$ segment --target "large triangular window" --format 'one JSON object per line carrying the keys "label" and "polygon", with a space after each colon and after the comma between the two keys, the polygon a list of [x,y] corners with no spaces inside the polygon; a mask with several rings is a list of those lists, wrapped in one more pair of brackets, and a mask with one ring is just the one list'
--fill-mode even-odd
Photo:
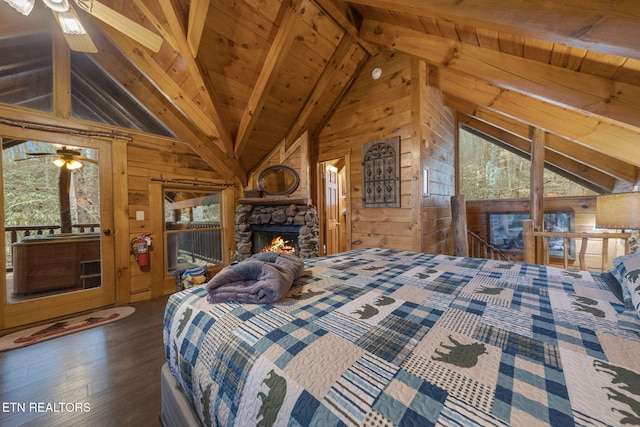
{"label": "large triangular window", "polygon": [[[460,194],[464,194],[467,200],[476,200],[522,198],[530,198],[530,155],[504,142],[484,134],[466,125],[460,125],[459,130],[459,158]],[[589,183],[560,169],[545,163],[544,180],[544,197],[580,196],[595,195],[600,194],[600,190]]]}

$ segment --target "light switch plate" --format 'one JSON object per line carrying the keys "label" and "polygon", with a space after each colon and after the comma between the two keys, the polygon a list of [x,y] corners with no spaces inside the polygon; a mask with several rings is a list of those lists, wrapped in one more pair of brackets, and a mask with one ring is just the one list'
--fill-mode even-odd
{"label": "light switch plate", "polygon": [[145,211],[136,211],[136,220],[139,221],[143,221],[145,217],[144,212]]}

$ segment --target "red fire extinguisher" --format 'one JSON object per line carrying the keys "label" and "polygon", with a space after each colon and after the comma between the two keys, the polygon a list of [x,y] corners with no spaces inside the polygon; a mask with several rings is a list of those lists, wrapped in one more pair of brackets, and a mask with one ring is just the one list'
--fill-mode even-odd
{"label": "red fire extinguisher", "polygon": [[151,245],[151,239],[149,234],[143,234],[145,235],[140,235],[131,240],[130,245],[131,251],[134,255],[139,266],[148,266],[150,263],[149,252],[149,248]]}

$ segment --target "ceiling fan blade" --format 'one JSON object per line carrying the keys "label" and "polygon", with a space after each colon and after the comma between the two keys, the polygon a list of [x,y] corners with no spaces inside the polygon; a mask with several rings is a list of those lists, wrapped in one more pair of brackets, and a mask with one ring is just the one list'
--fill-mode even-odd
{"label": "ceiling fan blade", "polygon": [[[98,51],[90,36],[86,32],[83,34],[69,34],[63,31],[63,35],[68,44],[70,49],[74,51],[90,53],[97,53]],[[61,14],[52,10],[51,10],[62,30],[63,27],[61,23]],[[67,13],[72,14],[79,23],[79,18],[75,10],[71,6]]]}
{"label": "ceiling fan blade", "polygon": [[78,160],[82,162],[86,162],[96,164],[98,164],[98,160],[93,159],[82,156],[74,156],[75,159]]}
{"label": "ceiling fan blade", "polygon": [[162,44],[163,40],[160,36],[114,10],[95,0],[75,0],[75,3],[82,9],[93,16],[116,29],[140,43],[154,52],[158,52]]}

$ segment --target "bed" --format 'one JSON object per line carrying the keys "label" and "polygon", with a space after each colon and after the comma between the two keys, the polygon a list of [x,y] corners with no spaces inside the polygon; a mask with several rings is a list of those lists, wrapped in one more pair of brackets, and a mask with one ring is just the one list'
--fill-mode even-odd
{"label": "bed", "polygon": [[297,279],[286,297],[273,304],[208,303],[202,286],[176,293],[168,300],[164,321],[164,340],[167,362],[162,371],[162,420],[167,425],[273,426],[342,425],[354,426],[501,425],[616,425],[640,423],[640,330],[637,313],[620,298],[620,293],[603,274],[521,263],[383,249],[360,249],[336,255],[305,260],[305,273]]}

